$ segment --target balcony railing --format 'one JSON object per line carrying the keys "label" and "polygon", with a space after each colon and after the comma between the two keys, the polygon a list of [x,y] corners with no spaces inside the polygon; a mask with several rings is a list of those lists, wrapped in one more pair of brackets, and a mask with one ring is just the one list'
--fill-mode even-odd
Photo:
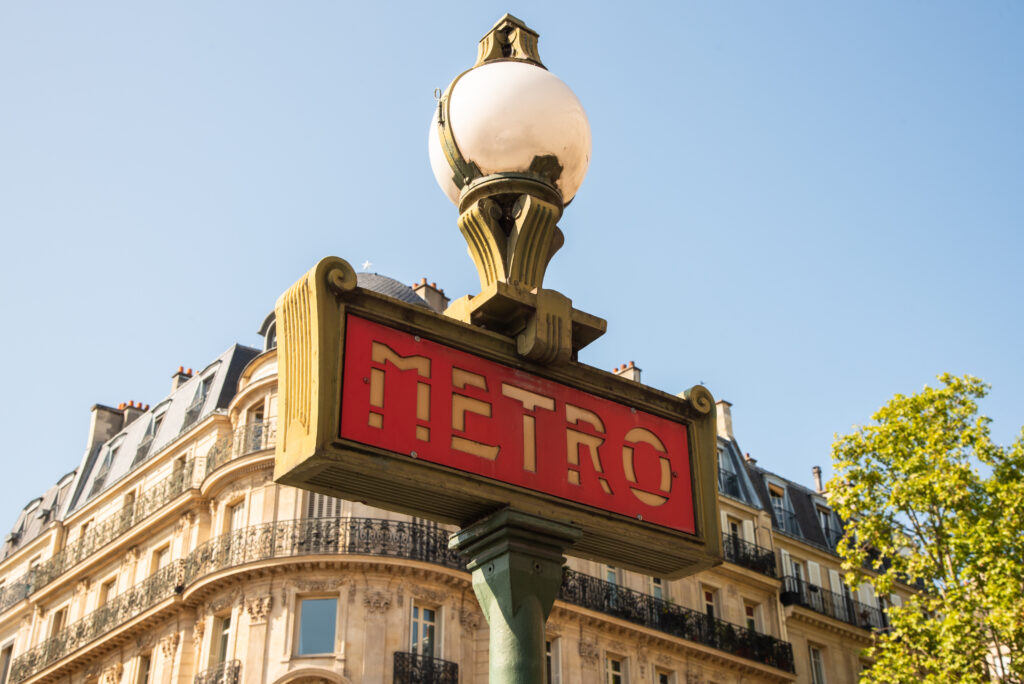
{"label": "balcony railing", "polygon": [[112,516],[90,528],[86,533],[35,568],[31,591],[35,591],[51,582],[71,568],[148,517],[191,487],[193,460],[176,465],[173,473],[148,489],[131,504]]}
{"label": "balcony railing", "polygon": [[0,594],[0,613],[6,610],[27,597],[33,589],[33,583],[35,575],[35,570],[30,570],[16,579],[6,582]]}
{"label": "balcony railing", "polygon": [[846,623],[869,630],[881,630],[888,627],[887,619],[883,611],[848,597],[822,588],[792,576],[785,576],[783,580],[783,592],[780,598],[783,605],[799,605]]}
{"label": "balcony railing", "polygon": [[[294,556],[346,554],[392,557],[429,562],[465,572],[465,561],[448,547],[448,532],[430,524],[367,518],[312,518],[262,524],[243,528],[210,540],[115,599],[12,661],[10,682],[17,684],[153,607],[211,573],[255,561]],[[754,631],[567,569],[558,597],[562,600],[791,672],[793,665],[792,649],[788,643]],[[420,672],[411,662],[412,673]]]}
{"label": "balcony railing", "polygon": [[406,652],[394,652],[394,684],[458,684],[458,664],[440,659]]}
{"label": "balcony railing", "polygon": [[792,649],[789,643],[725,621],[593,577],[566,569],[558,598],[564,601],[670,634],[680,638],[699,643],[790,672],[795,672]]}
{"label": "balcony railing", "polygon": [[67,626],[45,641],[16,658],[11,664],[9,680],[13,683],[22,681],[171,596],[179,589],[183,561],[177,561],[159,570],[148,578],[79,620]]}
{"label": "balcony railing", "polygon": [[225,661],[225,662],[201,672],[194,677],[194,684],[238,684],[240,677],[241,662],[238,660]]}
{"label": "balcony railing", "polygon": [[838,527],[833,524],[827,524],[822,526],[822,530],[827,544],[829,548],[834,550],[843,535],[842,531]]}
{"label": "balcony railing", "polygon": [[241,426],[235,429],[232,434],[222,437],[211,448],[206,458],[206,466],[205,475],[209,476],[213,471],[232,460],[257,451],[274,448],[276,441],[276,423],[272,421],[265,421]]}
{"label": "balcony railing", "polygon": [[265,559],[305,555],[338,554],[351,554],[396,557],[429,562],[464,571],[466,562],[447,546],[448,533],[434,526],[420,523],[364,518],[311,518],[261,524],[240,529],[210,540],[193,551],[185,561],[185,583],[189,584],[203,576],[221,569]]}
{"label": "balcony railing", "polygon": [[742,539],[735,535],[724,532],[722,549],[725,560],[766,575],[770,577],[776,577],[776,563],[774,553],[770,550]]}

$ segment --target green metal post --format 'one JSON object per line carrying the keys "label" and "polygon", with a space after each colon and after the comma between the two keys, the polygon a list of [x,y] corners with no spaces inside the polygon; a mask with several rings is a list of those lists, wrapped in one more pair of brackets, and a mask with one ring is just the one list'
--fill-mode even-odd
{"label": "green metal post", "polygon": [[490,627],[489,660],[489,684],[539,684],[545,681],[545,624],[561,584],[564,559],[562,555],[583,533],[576,527],[508,509],[504,509],[463,529],[451,537],[449,545],[468,559],[475,593]]}

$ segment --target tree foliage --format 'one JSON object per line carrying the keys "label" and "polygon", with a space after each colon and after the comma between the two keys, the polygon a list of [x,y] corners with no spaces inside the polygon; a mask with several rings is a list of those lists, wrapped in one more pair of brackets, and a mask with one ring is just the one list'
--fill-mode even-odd
{"label": "tree foliage", "polygon": [[919,587],[909,601],[889,609],[891,629],[878,635],[866,655],[874,664],[862,673],[862,682],[912,683],[987,682],[993,676],[1006,682],[1024,682],[1024,432],[1010,448],[992,443],[988,418],[979,415],[977,401],[985,396],[989,387],[977,378],[940,375],[941,388],[926,387],[912,396],[896,395],[872,417],[872,423],[834,442],[832,458],[836,475],[828,486],[830,502],[845,522],[845,535],[838,548],[849,585],[871,582],[878,596],[889,596],[898,583]]}

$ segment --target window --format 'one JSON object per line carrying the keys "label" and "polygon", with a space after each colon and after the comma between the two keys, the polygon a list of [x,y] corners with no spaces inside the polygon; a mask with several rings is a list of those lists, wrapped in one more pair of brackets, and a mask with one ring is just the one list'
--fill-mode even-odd
{"label": "window", "polygon": [[335,652],[335,640],[337,617],[337,598],[310,598],[301,600],[299,610],[299,616],[298,655],[329,654]]}
{"label": "window", "polygon": [[822,651],[819,647],[810,645],[809,650],[811,677],[812,684],[826,684],[825,674],[824,659]]}
{"label": "window", "polygon": [[440,657],[437,609],[414,603],[412,607],[411,632],[411,638],[410,651],[416,654],[431,657]]}
{"label": "window", "polygon": [[628,684],[628,682],[624,659],[618,656],[607,655],[605,659],[606,684]]}
{"label": "window", "polygon": [[245,528],[245,502],[243,501],[229,507],[227,511],[226,521],[227,527],[227,533]]}
{"label": "window", "polygon": [[605,580],[612,584],[619,584],[619,577],[617,568],[615,566],[607,565],[605,569]]}
{"label": "window", "polygon": [[169,565],[171,558],[171,550],[169,545],[165,545],[153,553],[153,560],[151,573],[159,570]]}
{"label": "window", "polygon": [[117,578],[115,577],[102,583],[100,587],[99,597],[97,607],[101,607],[117,596]]}
{"label": "window", "polygon": [[230,644],[231,626],[232,623],[231,614],[226,615],[215,618],[214,623],[213,640],[211,645],[211,649],[209,662],[210,666],[215,666],[225,662],[228,658]]}
{"label": "window", "polygon": [[560,639],[550,639],[545,642],[546,648],[546,684],[561,684],[561,670]]}
{"label": "window", "polygon": [[651,589],[651,594],[655,599],[664,600],[665,597],[663,580],[657,577],[653,577],[650,579]]}
{"label": "window", "polygon": [[247,411],[245,442],[243,452],[246,453],[259,450],[264,447],[264,407],[262,402]]}
{"label": "window", "polygon": [[655,680],[656,684],[675,684],[675,678],[673,673],[659,668],[655,672]]}
{"label": "window", "polygon": [[51,638],[57,635],[65,626],[67,614],[67,608],[65,607],[55,612],[51,619],[49,635]]}
{"label": "window", "polygon": [[745,624],[748,629],[752,631],[758,631],[758,607],[756,604],[749,602],[744,602],[744,612]]}
{"label": "window", "polygon": [[307,493],[306,518],[334,518],[342,516],[342,499],[337,498],[311,492]]}
{"label": "window", "polygon": [[6,684],[8,680],[9,669],[13,653],[13,642],[3,647],[2,651],[0,651],[0,684]]}
{"label": "window", "polygon": [[712,619],[716,617],[716,597],[717,593],[715,590],[705,587],[702,592],[703,594],[703,604],[704,612],[707,617]]}
{"label": "window", "polygon": [[143,655],[139,657],[138,671],[136,680],[136,684],[149,684],[151,667],[151,655]]}

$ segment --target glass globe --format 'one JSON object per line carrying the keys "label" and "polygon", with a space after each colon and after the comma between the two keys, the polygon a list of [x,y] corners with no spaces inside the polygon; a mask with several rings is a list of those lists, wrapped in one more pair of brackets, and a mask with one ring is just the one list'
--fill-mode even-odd
{"label": "glass globe", "polygon": [[[588,121],[580,101],[565,83],[547,70],[524,61],[497,61],[486,63],[465,73],[449,89],[449,123],[457,146],[466,162],[475,162],[484,176],[506,172],[527,172],[535,156],[554,155],[563,168],[556,184],[565,205],[575,196],[587,171],[591,152],[591,135]],[[438,114],[435,110],[429,134],[429,153],[432,169],[439,185],[454,204],[459,205],[460,190],[453,180],[453,172],[442,149],[438,128]]]}

